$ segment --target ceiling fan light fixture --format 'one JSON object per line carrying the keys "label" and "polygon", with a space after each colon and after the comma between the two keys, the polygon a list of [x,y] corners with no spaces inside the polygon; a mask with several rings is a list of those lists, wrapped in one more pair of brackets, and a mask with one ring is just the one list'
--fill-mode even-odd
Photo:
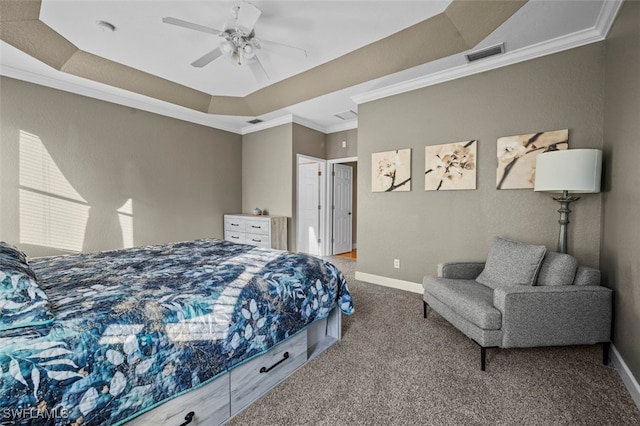
{"label": "ceiling fan light fixture", "polygon": [[244,45],[242,49],[244,59],[245,58],[250,59],[254,57],[256,53],[254,46],[253,46],[249,43],[248,43]]}
{"label": "ceiling fan light fixture", "polygon": [[231,41],[225,39],[225,40],[222,41],[220,45],[220,49],[224,55],[229,56],[230,56],[234,53],[235,49],[235,47]]}

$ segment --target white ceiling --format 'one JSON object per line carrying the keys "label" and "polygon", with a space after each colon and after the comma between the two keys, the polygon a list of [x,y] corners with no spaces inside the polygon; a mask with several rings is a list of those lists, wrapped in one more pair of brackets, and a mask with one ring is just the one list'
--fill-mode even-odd
{"label": "white ceiling", "polygon": [[[240,67],[228,58],[221,57],[203,68],[193,68],[190,63],[217,46],[219,37],[162,23],[162,17],[170,16],[221,30],[237,1],[153,0],[43,0],[40,19],[74,44],[80,49],[213,95],[245,96],[263,87],[322,64],[419,22],[443,11],[451,1],[424,0],[420,1],[307,1],[301,0],[273,1],[253,0],[263,13],[255,27],[256,37],[287,44],[308,50],[307,58],[294,49],[282,51],[260,51],[259,56],[271,80],[260,85],[246,67]],[[604,39],[620,5],[620,0],[531,0],[473,50],[504,42],[507,53],[468,65],[461,53],[260,116],[268,123],[249,127],[247,120],[253,118],[206,114],[70,75],[53,69],[4,42],[0,43],[0,74],[239,133],[245,133],[282,122],[295,121],[326,133],[356,126],[356,121],[345,122],[333,115],[350,110],[357,111],[357,103],[440,82]],[[101,28],[96,23],[101,20],[111,22],[117,29],[112,32]]]}

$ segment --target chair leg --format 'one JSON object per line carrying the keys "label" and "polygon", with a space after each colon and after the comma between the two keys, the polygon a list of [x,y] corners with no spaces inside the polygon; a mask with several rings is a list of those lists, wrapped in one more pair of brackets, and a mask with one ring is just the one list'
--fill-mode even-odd
{"label": "chair leg", "polygon": [[610,342],[603,342],[602,345],[603,363],[604,365],[608,365],[609,360]]}
{"label": "chair leg", "polygon": [[427,318],[427,311],[428,305],[423,299],[423,312],[424,318]]}
{"label": "chair leg", "polygon": [[480,346],[481,352],[481,371],[485,371],[486,361],[486,348],[482,346]]}

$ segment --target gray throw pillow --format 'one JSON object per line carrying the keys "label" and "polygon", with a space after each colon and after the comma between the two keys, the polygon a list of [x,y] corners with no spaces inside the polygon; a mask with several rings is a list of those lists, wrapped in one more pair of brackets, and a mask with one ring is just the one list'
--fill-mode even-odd
{"label": "gray throw pillow", "polygon": [[493,242],[489,252],[486,264],[484,269],[476,279],[477,282],[494,289],[499,286],[526,285],[533,286],[536,280],[539,269],[546,251],[546,247],[542,245],[531,245],[496,237]]}
{"label": "gray throw pillow", "polygon": [[585,285],[590,286],[599,286],[601,279],[601,274],[599,270],[594,268],[583,266],[579,266],[575,276],[574,285],[583,286]]}
{"label": "gray throw pillow", "polygon": [[537,283],[538,286],[553,286],[572,285],[575,277],[578,266],[578,261],[572,256],[568,254],[553,252],[547,252],[542,262],[539,273]]}

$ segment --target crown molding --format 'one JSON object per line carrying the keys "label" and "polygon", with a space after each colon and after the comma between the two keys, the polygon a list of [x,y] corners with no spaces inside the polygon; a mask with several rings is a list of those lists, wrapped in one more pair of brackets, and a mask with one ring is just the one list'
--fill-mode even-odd
{"label": "crown molding", "polygon": [[[107,86],[109,91],[103,91],[94,87],[89,87],[75,82],[56,78],[19,69],[4,65],[0,65],[0,75],[31,83],[95,99],[130,107],[149,112],[213,128],[238,134],[240,130],[218,119],[214,115],[201,113],[163,101],[126,91],[122,95],[114,93],[117,89]],[[93,82],[92,86],[97,86],[102,83]]]}
{"label": "crown molding", "polygon": [[241,128],[240,134],[244,135],[264,130],[286,124],[293,123],[293,114],[286,114],[286,115],[252,125],[246,126]]}
{"label": "crown molding", "polygon": [[325,133],[329,134],[333,133],[355,129],[357,129],[358,125],[358,121],[359,120],[355,119],[354,120],[344,121],[346,122],[327,127]]}
{"label": "crown molding", "polygon": [[325,134],[327,133],[327,129],[310,120],[289,113],[276,118],[253,125],[242,127],[241,134],[243,135],[260,131],[286,124],[293,123],[298,124]]}
{"label": "crown molding", "polygon": [[446,82],[545,56],[604,40],[613,23],[622,4],[622,0],[604,1],[603,6],[594,26],[590,28],[503,54],[486,59],[475,63],[467,64],[416,78],[350,97],[357,105],[381,99],[403,93]]}
{"label": "crown molding", "polygon": [[623,3],[623,0],[611,0],[609,1],[605,0],[603,6],[597,19],[594,27],[603,35],[603,38],[606,38],[621,7]]}

